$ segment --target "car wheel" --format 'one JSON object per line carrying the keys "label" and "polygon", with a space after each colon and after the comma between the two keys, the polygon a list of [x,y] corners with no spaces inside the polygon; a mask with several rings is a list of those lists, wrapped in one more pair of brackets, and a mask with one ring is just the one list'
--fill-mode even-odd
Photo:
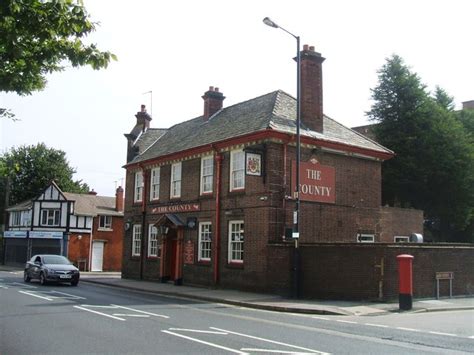
{"label": "car wheel", "polygon": [[42,285],[46,285],[47,281],[46,283],[46,279],[43,272],[41,272],[40,275],[40,284]]}
{"label": "car wheel", "polygon": [[72,281],[71,284],[71,286],[77,286],[79,282],[79,280],[75,280],[77,281]]}
{"label": "car wheel", "polygon": [[30,282],[31,280],[31,278],[25,270],[24,272],[24,282]]}

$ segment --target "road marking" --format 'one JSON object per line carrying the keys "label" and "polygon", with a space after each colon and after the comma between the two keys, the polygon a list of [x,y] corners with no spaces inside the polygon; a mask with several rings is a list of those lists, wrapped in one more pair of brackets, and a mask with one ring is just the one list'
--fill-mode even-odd
{"label": "road marking", "polygon": [[274,353],[283,354],[291,354],[306,355],[313,354],[315,353],[297,352],[288,351],[274,350],[263,349],[251,348],[242,348],[241,350],[252,352]]}
{"label": "road marking", "polygon": [[0,288],[7,289],[8,289],[8,287],[4,285],[0,284]]}
{"label": "road marking", "polygon": [[169,328],[169,330],[179,331],[190,332],[200,333],[209,334],[223,335],[227,335],[229,334],[225,332],[215,331],[200,330],[192,329],[174,328]]}
{"label": "road marking", "polygon": [[335,320],[338,322],[343,323],[354,324],[358,324],[357,322],[344,320]]}
{"label": "road marking", "polygon": [[172,332],[167,330],[162,330],[162,332],[179,337],[189,340],[197,342],[203,344],[213,347],[228,351],[233,353],[245,355],[249,354],[235,349],[233,349],[216,344],[208,342],[194,338],[190,337],[177,333]]}
{"label": "road marking", "polygon": [[471,339],[474,339],[474,336],[470,336],[467,338]]}
{"label": "road marking", "polygon": [[125,319],[117,317],[100,312],[96,311],[86,308],[79,306],[74,306],[74,308],[80,309],[89,312],[96,314],[97,314],[114,319],[122,321],[125,321]]}
{"label": "road marking", "polygon": [[48,300],[49,301],[53,301],[53,298],[46,297],[38,295],[34,293],[32,292],[34,291],[18,291],[18,292],[31,296],[36,297],[42,299]]}
{"label": "road marking", "polygon": [[86,299],[86,298],[70,294],[53,290],[53,291],[44,292],[42,293],[50,294],[54,294],[65,295],[63,296],[50,296],[53,298],[59,299],[57,298],[66,299]]}
{"label": "road marking", "polygon": [[452,336],[457,337],[457,335],[456,334],[448,333],[439,332],[433,331],[429,331],[430,334],[443,335],[448,336]]}
{"label": "road marking", "polygon": [[210,329],[213,329],[218,331],[227,332],[230,334],[233,334],[257,340],[274,344],[281,345],[294,348],[303,350],[308,351],[312,353],[323,354],[328,354],[330,353],[323,352],[316,350],[298,346],[293,345],[281,342],[271,340],[254,336],[249,335],[222,329],[214,327],[210,327]]}
{"label": "road marking", "polygon": [[147,318],[151,317],[149,315],[137,314],[127,314],[113,313],[113,316],[122,317],[120,316],[125,317],[140,317]]}
{"label": "road marking", "polygon": [[311,317],[315,319],[326,320],[332,320],[330,319],[325,317],[313,316]]}
{"label": "road marking", "polygon": [[144,314],[152,316],[165,318],[168,319],[169,317],[169,316],[158,314],[153,313],[144,311],[131,308],[117,305],[111,304],[111,306],[123,309],[129,310],[135,312]]}
{"label": "road marking", "polygon": [[388,328],[388,326],[386,325],[376,324],[368,323],[364,323],[364,325],[369,326],[384,328]]}
{"label": "road marking", "polygon": [[420,332],[420,330],[411,328],[400,327],[396,327],[396,329],[408,331],[415,332]]}

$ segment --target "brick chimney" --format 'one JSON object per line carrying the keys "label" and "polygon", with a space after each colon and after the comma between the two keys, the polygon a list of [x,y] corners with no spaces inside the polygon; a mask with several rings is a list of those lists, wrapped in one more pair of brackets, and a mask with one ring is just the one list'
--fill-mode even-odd
{"label": "brick chimney", "polygon": [[222,109],[223,105],[223,101],[225,98],[221,92],[219,92],[219,88],[210,86],[208,91],[204,93],[202,97],[204,100],[204,112],[203,117],[204,121],[208,121],[208,119],[218,111]]}
{"label": "brick chimney", "polygon": [[151,116],[147,113],[146,108],[146,106],[142,104],[141,109],[135,116],[137,118],[136,127],[140,127],[142,131],[146,131],[150,126],[150,121],[152,120]]}
{"label": "brick chimney", "polygon": [[94,189],[90,190],[88,193],[89,195],[93,195],[96,196],[97,194],[96,190],[95,192]]}
{"label": "brick chimney", "polygon": [[124,191],[122,187],[120,185],[116,190],[116,198],[115,203],[116,207],[116,211],[121,212],[124,210]]}
{"label": "brick chimney", "polygon": [[308,128],[314,131],[322,133],[323,131],[323,109],[322,64],[325,59],[321,55],[321,54],[315,51],[313,46],[304,45],[300,55],[301,55],[301,93],[301,122]]}

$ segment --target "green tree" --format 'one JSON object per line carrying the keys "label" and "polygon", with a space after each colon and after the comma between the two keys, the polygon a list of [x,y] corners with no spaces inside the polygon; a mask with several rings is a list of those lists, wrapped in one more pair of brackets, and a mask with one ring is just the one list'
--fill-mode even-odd
{"label": "green tree", "polygon": [[437,88],[434,98],[430,96],[420,78],[407,67],[399,56],[393,55],[379,71],[379,84],[372,91],[373,104],[368,114],[371,119],[377,122],[375,133],[380,143],[395,151],[396,156],[383,164],[383,204],[423,209],[427,220],[431,221],[433,237],[438,240],[453,241],[457,232],[466,229],[474,217],[474,148],[468,133],[452,109],[452,100],[443,89]]}
{"label": "green tree", "polygon": [[47,147],[42,143],[29,146],[22,146],[18,148],[13,148],[8,152],[0,156],[0,173],[3,178],[4,185],[8,178],[10,188],[9,205],[11,205],[36,197],[54,180],[62,190],[66,192],[83,193],[89,191],[89,186],[81,181],[73,181],[73,174],[77,171],[69,166],[65,152]]}
{"label": "green tree", "polygon": [[[109,52],[103,52],[98,49],[95,44],[86,44],[82,40],[95,30],[97,24],[92,22],[81,0],[1,0],[0,8],[0,91],[7,92],[14,92],[20,95],[28,95],[35,91],[44,89],[46,84],[46,75],[50,73],[63,70],[67,61],[74,67],[90,65],[94,69],[106,68],[111,59],[116,60],[115,55]],[[3,107],[0,111],[0,116],[8,116],[13,114]]]}

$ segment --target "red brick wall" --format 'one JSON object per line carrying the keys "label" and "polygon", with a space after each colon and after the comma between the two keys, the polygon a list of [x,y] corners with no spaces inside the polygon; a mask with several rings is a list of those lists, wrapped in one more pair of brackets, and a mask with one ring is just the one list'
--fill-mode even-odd
{"label": "red brick wall", "polygon": [[123,217],[112,216],[112,230],[101,230],[98,228],[99,224],[99,217],[95,217],[93,223],[93,241],[98,240],[105,241],[104,246],[103,267],[103,271],[121,271],[122,257],[123,236],[124,226]]}
{"label": "red brick wall", "polygon": [[79,266],[81,271],[89,270],[89,265],[88,267],[89,259],[90,234],[86,233],[73,233],[69,236],[68,251],[68,259],[77,266]]}
{"label": "red brick wall", "polygon": [[[402,254],[413,255],[413,285],[415,298],[436,297],[436,283],[435,272],[454,271],[453,295],[474,295],[474,245],[428,244],[317,244],[317,245],[301,245],[302,293],[304,298],[394,300],[398,299],[398,269],[396,256]],[[441,296],[449,296],[449,281],[443,281],[441,287]],[[382,276],[380,266],[384,263],[384,275]]]}

